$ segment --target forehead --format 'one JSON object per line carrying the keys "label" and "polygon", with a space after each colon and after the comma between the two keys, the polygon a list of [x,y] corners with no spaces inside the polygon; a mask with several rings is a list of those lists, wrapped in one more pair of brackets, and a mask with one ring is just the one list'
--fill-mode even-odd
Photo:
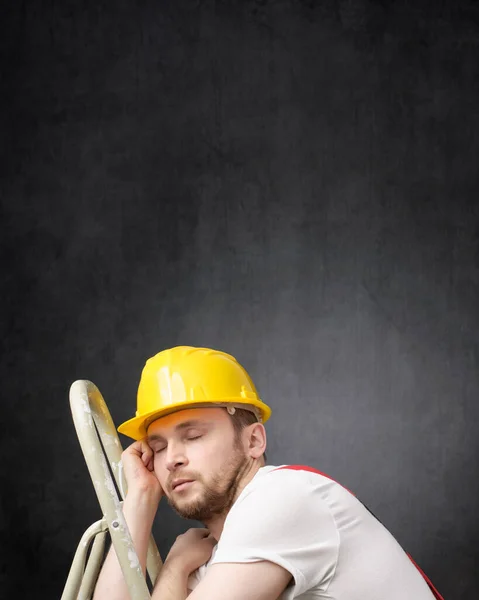
{"label": "forehead", "polygon": [[218,408],[213,407],[209,408],[196,408],[181,410],[158,419],[151,423],[147,431],[148,435],[168,432],[173,430],[184,423],[194,421],[200,424],[219,424],[223,422],[227,422],[229,418],[225,410]]}

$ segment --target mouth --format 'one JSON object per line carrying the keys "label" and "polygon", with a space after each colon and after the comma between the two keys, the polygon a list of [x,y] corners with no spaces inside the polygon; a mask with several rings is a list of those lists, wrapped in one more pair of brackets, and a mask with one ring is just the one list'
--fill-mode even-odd
{"label": "mouth", "polygon": [[181,491],[188,488],[190,486],[194,483],[194,480],[179,479],[181,480],[174,481],[172,485],[172,491],[177,492]]}

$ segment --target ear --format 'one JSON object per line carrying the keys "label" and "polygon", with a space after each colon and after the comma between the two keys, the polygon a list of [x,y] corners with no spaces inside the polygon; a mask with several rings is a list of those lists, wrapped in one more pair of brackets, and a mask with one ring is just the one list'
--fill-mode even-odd
{"label": "ear", "polygon": [[263,455],[266,449],[267,441],[266,433],[264,425],[260,423],[255,423],[245,428],[247,436],[246,442],[247,446],[247,452],[252,458],[257,459]]}

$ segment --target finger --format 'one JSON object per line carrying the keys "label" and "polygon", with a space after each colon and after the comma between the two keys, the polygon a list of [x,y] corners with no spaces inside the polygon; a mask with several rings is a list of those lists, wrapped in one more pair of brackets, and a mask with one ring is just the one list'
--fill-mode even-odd
{"label": "finger", "polygon": [[201,539],[205,537],[209,534],[209,530],[205,528],[199,528],[193,527],[195,528],[190,528],[186,533],[198,539]]}
{"label": "finger", "polygon": [[123,454],[128,455],[126,454],[131,454],[139,456],[142,452],[141,446],[141,442],[137,441],[128,446],[124,451]]}
{"label": "finger", "polygon": [[153,453],[151,449],[146,442],[146,441],[142,440],[141,448],[142,454],[141,458],[145,466],[147,466],[151,459],[153,455]]}
{"label": "finger", "polygon": [[141,441],[137,440],[133,442],[128,446],[127,446],[126,450],[129,450],[134,449],[140,446],[140,442]]}

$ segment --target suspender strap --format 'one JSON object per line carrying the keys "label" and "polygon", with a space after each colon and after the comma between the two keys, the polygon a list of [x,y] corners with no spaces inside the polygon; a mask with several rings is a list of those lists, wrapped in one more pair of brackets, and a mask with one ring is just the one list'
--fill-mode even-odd
{"label": "suspender strap", "polygon": [[[272,470],[287,470],[306,471],[314,473],[322,476],[336,483],[340,484],[332,478],[325,474],[311,467],[300,465],[290,465],[288,466],[280,467]],[[407,554],[409,558],[414,565],[422,576],[428,585],[436,600],[444,600],[444,599],[437,590],[434,586],[431,581],[409,554]],[[352,492],[343,486],[340,486],[353,495],[353,492]],[[381,521],[375,517],[380,523]],[[367,506],[363,505],[369,510]]]}

